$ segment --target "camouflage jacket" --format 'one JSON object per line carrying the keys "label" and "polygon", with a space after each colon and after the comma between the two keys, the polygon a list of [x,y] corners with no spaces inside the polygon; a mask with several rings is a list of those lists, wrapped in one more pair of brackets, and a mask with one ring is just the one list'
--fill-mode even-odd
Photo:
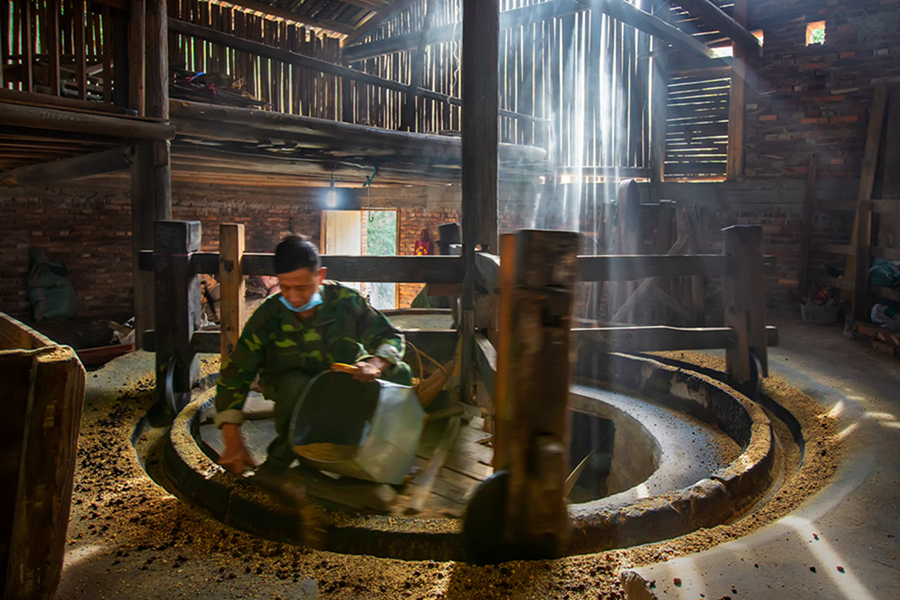
{"label": "camouflage jacket", "polygon": [[252,383],[258,373],[263,394],[268,398],[278,401],[277,382],[287,374],[300,372],[311,377],[328,369],[334,362],[351,364],[372,356],[378,356],[395,365],[401,362],[405,351],[404,337],[382,314],[370,306],[358,292],[332,281],[325,281],[320,289],[323,301],[311,319],[305,321],[281,304],[279,293],[267,299],[248,320],[234,349],[221,368],[216,397],[216,424],[243,422],[241,411]]}

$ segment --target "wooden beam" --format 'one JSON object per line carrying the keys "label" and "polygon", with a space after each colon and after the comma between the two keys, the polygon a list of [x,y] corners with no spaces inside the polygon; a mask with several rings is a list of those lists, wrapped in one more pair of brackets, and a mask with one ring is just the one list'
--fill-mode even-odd
{"label": "wooden beam", "polygon": [[658,38],[708,58],[714,58],[712,50],[696,39],[677,28],[623,0],[576,0],[594,11],[606,14],[623,23],[650,34]]}
{"label": "wooden beam", "polygon": [[[586,10],[585,6],[574,0],[551,0],[551,1],[506,11],[500,13],[500,30],[508,29],[568,15]],[[341,62],[349,63],[391,53],[411,50],[417,47],[424,32],[420,31],[407,34],[393,36],[367,43],[349,46],[345,39]],[[427,32],[426,45],[442,43],[461,39],[462,31],[461,22],[432,28]]]}
{"label": "wooden beam", "polygon": [[145,0],[130,0],[129,30],[128,47],[129,97],[128,107],[136,111],[138,116],[143,116],[145,112],[145,43],[146,37]]}
{"label": "wooden beam", "polygon": [[[458,283],[462,281],[462,258],[454,256],[354,256],[322,255],[322,265],[328,269],[328,278],[348,282],[443,283]],[[244,275],[275,275],[273,254],[245,253],[243,261]]]}
{"label": "wooden beam", "polygon": [[[861,250],[859,235],[861,228],[864,235],[867,230],[870,236],[864,239],[866,247],[870,243],[871,231],[871,198],[874,185],[888,102],[888,88],[886,84],[880,83],[874,86],[873,100],[870,111],[866,142],[862,164],[856,209],[850,244]],[[845,279],[856,279],[856,270],[867,272],[870,265],[866,264],[859,268],[858,258],[855,254],[847,257],[846,267],[844,273]],[[855,299],[851,290],[843,295],[844,300],[853,303]],[[867,300],[859,303],[859,314],[863,315],[861,305],[867,303]],[[868,219],[869,223],[860,225],[861,219]],[[865,289],[866,282],[860,281],[860,288]],[[855,319],[856,312],[855,307],[852,311]],[[863,249],[863,255],[868,253]]]}
{"label": "wooden beam", "polygon": [[760,48],[759,40],[745,27],[746,21],[738,22],[709,0],[675,0],[676,4],[702,20],[708,25],[714,27],[748,52],[757,52]]}
{"label": "wooden beam", "polygon": [[355,31],[353,27],[339,22],[326,19],[321,19],[305,15],[302,15],[289,10],[270,5],[264,2],[255,0],[225,0],[225,3],[252,11],[302,24],[314,26],[325,30],[343,34],[348,34]]}
{"label": "wooden beam", "polygon": [[57,97],[41,93],[32,93],[15,90],[0,88],[0,101],[16,104],[25,104],[33,106],[68,108],[88,111],[93,114],[102,113],[126,114],[127,108],[104,104],[92,101],[85,101],[72,98]]}
{"label": "wooden beam", "polygon": [[[654,38],[652,42],[653,53],[651,66],[652,90],[650,122],[650,161],[651,181],[655,183],[664,181],[665,174],[666,139],[668,123],[667,119],[669,68],[669,50],[667,45],[662,39]],[[668,10],[663,10],[664,14],[668,17]]]}
{"label": "wooden beam", "polygon": [[409,88],[402,111],[400,130],[405,131],[411,131],[415,129],[417,96],[416,91],[421,85],[427,39],[434,20],[435,14],[439,9],[439,4],[443,4],[441,0],[424,0],[426,11],[425,21],[419,36],[418,47],[411,64],[411,71]]}
{"label": "wooden beam", "polygon": [[50,184],[68,180],[121,171],[129,169],[132,163],[132,149],[128,147],[108,150],[46,163],[16,168],[0,173],[0,181],[4,186],[11,187],[33,184]]}
{"label": "wooden beam", "polygon": [[[745,155],[744,140],[744,128],[746,116],[745,105],[747,66],[746,68],[747,51],[736,42],[733,46],[732,73],[729,95],[729,112],[728,135],[726,166],[726,180],[733,181],[743,176]],[[746,23],[747,15],[747,0],[735,0],[734,8],[735,18],[741,23]]]}
{"label": "wooden beam", "polygon": [[125,117],[119,117],[62,110],[51,108],[43,108],[4,102],[0,102],[0,121],[6,125],[39,129],[85,133],[101,136],[119,137],[139,140],[154,139],[172,139],[175,135],[175,127],[147,120]]}
{"label": "wooden beam", "polygon": [[463,250],[465,268],[461,298],[461,331],[462,337],[461,384],[464,403],[474,398],[475,383],[474,360],[474,338],[476,322],[481,315],[476,314],[475,255],[477,245],[483,251],[496,252],[498,247],[498,221],[499,71],[499,2],[495,0],[463,0],[462,128],[461,186],[462,196],[461,218]]}
{"label": "wooden beam", "polygon": [[406,7],[411,4],[413,0],[394,0],[376,11],[364,21],[342,41],[342,45],[348,45],[368,34],[376,28],[386,19],[396,12]]}

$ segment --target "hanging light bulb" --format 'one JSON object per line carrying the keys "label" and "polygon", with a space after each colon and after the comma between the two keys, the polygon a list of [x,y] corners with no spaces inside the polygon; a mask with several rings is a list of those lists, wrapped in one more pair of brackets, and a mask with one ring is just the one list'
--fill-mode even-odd
{"label": "hanging light bulb", "polygon": [[326,195],[326,204],[327,208],[332,209],[337,207],[338,200],[337,193],[335,188],[335,184],[333,176],[330,183],[330,187]]}

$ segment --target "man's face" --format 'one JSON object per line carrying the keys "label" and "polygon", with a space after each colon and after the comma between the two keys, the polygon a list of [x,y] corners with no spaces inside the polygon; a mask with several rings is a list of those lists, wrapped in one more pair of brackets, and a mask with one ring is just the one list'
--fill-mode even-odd
{"label": "man's face", "polygon": [[309,302],[325,278],[326,269],[322,268],[317,272],[307,268],[301,268],[294,271],[278,275],[282,295],[290,304],[296,308],[300,308]]}

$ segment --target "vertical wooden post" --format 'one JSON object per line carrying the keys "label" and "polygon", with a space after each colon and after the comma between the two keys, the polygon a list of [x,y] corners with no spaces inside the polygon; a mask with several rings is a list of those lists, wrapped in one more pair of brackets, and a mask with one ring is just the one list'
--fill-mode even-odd
{"label": "vertical wooden post", "polygon": [[19,2],[21,22],[22,42],[22,47],[21,62],[23,69],[23,80],[22,85],[23,91],[30,92],[33,90],[34,39],[33,30],[33,15],[32,0],[25,0]]}
{"label": "vertical wooden post", "polygon": [[[143,347],[142,332],[154,321],[153,280],[150,274],[138,271],[138,257],[141,250],[153,248],[154,242],[152,226],[153,221],[171,219],[170,143],[160,140],[140,144],[135,147],[135,158],[132,168],[132,209],[134,282],[136,329],[136,347]],[[146,0],[146,73],[145,108],[146,116],[168,121],[168,80],[166,0]]]}
{"label": "vertical wooden post", "polygon": [[[176,410],[183,408],[189,400],[191,388],[199,376],[199,358],[191,349],[191,336],[200,327],[201,305],[201,291],[199,281],[191,266],[191,254],[200,251],[201,235],[201,226],[199,221],[158,221],[153,224],[154,236],[154,273],[156,312],[155,323],[157,398],[167,404],[172,401]],[[172,394],[172,398],[167,398],[167,388]]]}
{"label": "vertical wooden post", "polygon": [[47,4],[47,20],[46,25],[47,41],[47,45],[49,56],[49,70],[48,75],[51,94],[55,96],[60,96],[60,55],[61,51],[60,42],[60,0],[49,0]]}
{"label": "vertical wooden post", "polygon": [[75,30],[74,43],[76,82],[76,86],[79,99],[84,100],[87,98],[86,46],[85,33],[85,0],[74,0],[74,26]]}
{"label": "vertical wooden post", "polygon": [[462,236],[465,270],[462,293],[462,348],[461,381],[464,399],[468,400],[474,395],[474,336],[476,320],[475,277],[475,254],[477,245],[484,251],[495,252],[497,248],[498,230],[498,116],[499,0],[463,0],[463,50],[462,129]]}
{"label": "vertical wooden post", "polygon": [[733,226],[724,229],[723,253],[731,257],[732,264],[723,282],[723,297],[725,309],[725,325],[733,328],[737,335],[736,347],[725,350],[729,376],[737,383],[745,383],[751,380],[751,353],[759,359],[762,367],[762,376],[768,376],[767,359],[767,343],[765,327],[765,301],[761,226]]}
{"label": "vertical wooden post", "polygon": [[[502,398],[498,396],[498,427],[494,437],[495,475],[478,488],[469,505],[463,526],[467,549],[477,562],[496,562],[526,558],[550,558],[561,555],[568,541],[568,518],[565,483],[569,470],[568,398],[569,394],[571,323],[575,292],[580,234],[568,231],[524,230],[516,234],[513,273],[501,258],[502,331],[499,339],[498,370],[495,386]],[[502,494],[495,493],[497,483],[506,487]],[[504,237],[503,256],[508,256],[508,246]]]}
{"label": "vertical wooden post", "polygon": [[[729,100],[729,118],[726,173],[726,179],[730,181],[735,180],[743,176],[744,162],[744,135],[745,113],[746,72],[747,51],[735,41],[733,47],[732,72]],[[734,18],[741,26],[746,26],[747,22],[748,0],[734,0]]]}
{"label": "vertical wooden post", "polygon": [[[668,83],[669,73],[668,62],[668,44],[654,36],[653,41],[653,55],[651,79],[652,83],[651,114],[650,143],[650,154],[651,182],[656,183],[664,181],[666,148]],[[663,6],[663,12],[668,16],[669,8],[667,4]]]}
{"label": "vertical wooden post", "polygon": [[[656,250],[656,254],[664,254],[668,253],[672,245],[671,232],[672,234],[673,204],[673,200],[660,200],[657,230]],[[668,315],[669,309],[661,302],[656,305],[655,321],[659,324],[664,324],[668,323]],[[661,287],[665,292],[669,293],[671,289],[671,281],[667,279],[656,282],[657,286]]]}
{"label": "vertical wooden post", "polygon": [[425,52],[429,33],[441,0],[425,0],[426,8],[426,13],[423,27],[420,33],[417,50],[411,63],[411,70],[409,90],[406,97],[402,112],[400,130],[411,131],[415,130],[417,97],[416,90],[421,86]]}
{"label": "vertical wooden post", "polygon": [[145,12],[145,0],[130,0],[130,17],[128,31],[128,71],[129,77],[128,92],[129,96],[128,103],[129,108],[136,110],[139,117],[145,115],[144,95],[145,85],[145,43],[146,35]]}
{"label": "vertical wooden post", "polygon": [[221,334],[221,360],[223,364],[235,347],[245,321],[245,287],[242,264],[242,259],[245,248],[245,239],[244,224],[224,224],[220,226],[219,243],[220,326]]}

